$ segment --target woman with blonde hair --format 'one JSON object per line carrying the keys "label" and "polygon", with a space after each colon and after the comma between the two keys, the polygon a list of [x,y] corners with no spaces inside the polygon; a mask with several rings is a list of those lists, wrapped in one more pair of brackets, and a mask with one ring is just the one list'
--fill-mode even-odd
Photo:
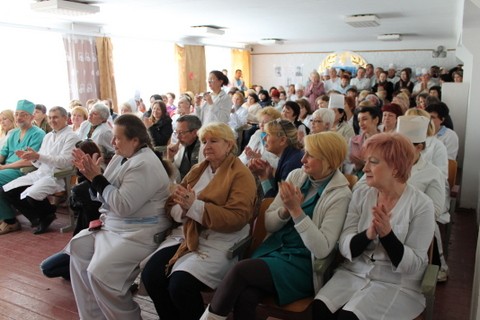
{"label": "woman with blonde hair", "polygon": [[321,285],[321,280],[313,272],[313,260],[325,258],[334,248],[341,233],[351,195],[346,179],[339,169],[345,158],[347,151],[346,141],[339,135],[331,131],[305,136],[305,154],[302,159],[303,167],[292,171],[284,182],[280,183],[280,190],[265,214],[265,226],[269,235],[253,254],[251,259],[241,261],[230,270],[216,291],[211,303],[201,319],[225,319],[233,308],[234,319],[256,319],[255,308],[264,296],[273,296],[280,305],[290,303],[296,300],[314,295]]}
{"label": "woman with blonde hair", "polygon": [[16,128],[16,124],[14,114],[15,113],[11,110],[6,109],[1,112],[0,113],[0,122],[1,126],[0,137],[0,149],[1,149],[8,138],[9,134],[12,131],[10,130]]}
{"label": "woman with blonde hair", "polygon": [[279,158],[278,164],[275,170],[266,160],[255,158],[249,161],[248,166],[254,175],[258,176],[259,180],[261,181],[262,187],[265,197],[274,197],[278,192],[278,183],[285,180],[291,171],[302,166],[301,160],[303,153],[296,128],[294,124],[288,120],[277,119],[273,121],[268,122],[265,127],[266,136],[264,137],[265,145],[265,149],[275,155]]}
{"label": "woman with blonde hair", "polygon": [[71,110],[70,115],[71,123],[72,121],[71,127],[74,132],[76,132],[80,127],[82,123],[88,119],[88,113],[87,109],[81,106],[76,106]]}
{"label": "woman with blonde hair", "polygon": [[246,237],[249,232],[249,220],[251,219],[256,195],[255,181],[251,173],[236,156],[237,152],[236,138],[230,127],[223,123],[214,122],[204,126],[199,130],[198,134],[203,146],[204,161],[193,167],[167,200],[166,211],[177,224],[182,224],[172,231],[157,251],[146,264],[142,274],[142,282],[153,301],[160,319],[199,319],[204,310],[204,306],[201,291],[216,288],[228,270],[236,263],[238,259],[227,259],[227,252],[231,245]]}
{"label": "woman with blonde hair", "polygon": [[273,168],[277,168],[278,157],[265,149],[265,143],[264,138],[266,134],[264,130],[265,128],[265,124],[273,120],[281,118],[281,113],[273,107],[267,107],[260,109],[257,113],[257,118],[259,122],[259,128],[251,137],[247,145],[244,149],[242,153],[239,157],[243,164],[247,164],[250,159],[259,158],[266,160]]}

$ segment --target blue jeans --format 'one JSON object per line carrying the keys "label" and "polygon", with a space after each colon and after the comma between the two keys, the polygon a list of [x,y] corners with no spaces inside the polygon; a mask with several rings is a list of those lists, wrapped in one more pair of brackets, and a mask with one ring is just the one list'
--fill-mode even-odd
{"label": "blue jeans", "polygon": [[70,280],[70,270],[69,272],[70,257],[67,253],[59,252],[43,260],[40,265],[41,272],[47,277],[52,278],[58,277],[62,277],[67,280]]}

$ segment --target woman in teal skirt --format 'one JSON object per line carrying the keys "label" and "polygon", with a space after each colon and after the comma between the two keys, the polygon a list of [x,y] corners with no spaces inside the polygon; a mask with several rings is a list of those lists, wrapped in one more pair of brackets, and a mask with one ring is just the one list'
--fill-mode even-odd
{"label": "woman in teal skirt", "polygon": [[305,154],[302,160],[303,168],[294,170],[290,173],[286,181],[281,183],[277,195],[265,214],[265,226],[269,235],[253,254],[251,259],[240,261],[229,271],[217,289],[212,301],[201,319],[225,319],[232,309],[235,319],[255,319],[255,308],[264,296],[273,295],[279,305],[283,305],[312,295],[319,290],[320,279],[316,279],[312,266],[315,258],[323,259],[334,249],[342,229],[351,195],[347,180],[339,170],[346,156],[347,146],[343,137],[331,131],[305,136]]}

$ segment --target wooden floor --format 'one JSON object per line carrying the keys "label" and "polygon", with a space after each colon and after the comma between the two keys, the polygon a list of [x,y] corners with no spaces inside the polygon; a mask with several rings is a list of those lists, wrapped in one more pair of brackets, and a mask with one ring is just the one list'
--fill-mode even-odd
{"label": "wooden floor", "polygon": [[[58,219],[54,221],[51,227],[51,232],[41,235],[34,235],[25,218],[19,216],[22,226],[22,231],[0,236],[0,242],[2,249],[0,260],[0,320],[7,319],[23,320],[52,319],[66,320],[79,318],[71,287],[69,282],[61,279],[49,279],[43,276],[39,270],[39,264],[46,257],[62,249],[71,237],[71,233],[63,234],[58,230],[67,223],[66,215],[58,214]],[[474,264],[474,255],[477,236],[477,232],[474,212],[459,211],[455,215],[448,262],[450,269],[449,281],[437,285],[434,320],[469,320]],[[136,297],[142,308],[142,319],[158,319],[150,302],[146,298]]]}

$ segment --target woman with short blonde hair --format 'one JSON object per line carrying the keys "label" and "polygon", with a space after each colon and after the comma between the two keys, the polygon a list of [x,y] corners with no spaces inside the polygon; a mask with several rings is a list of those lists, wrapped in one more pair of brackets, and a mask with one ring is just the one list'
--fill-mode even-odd
{"label": "woman with short blonde hair", "polygon": [[280,183],[280,191],[265,213],[265,227],[269,235],[254,252],[251,259],[242,260],[228,272],[217,289],[211,303],[200,320],[213,319],[225,319],[232,309],[235,319],[256,319],[256,306],[266,296],[272,296],[281,305],[311,296],[320,288],[321,281],[312,270],[315,259],[322,259],[329,255],[335,247],[343,226],[351,193],[346,179],[339,169],[346,156],[347,148],[345,140],[337,134],[331,131],[305,136],[305,154],[302,159],[303,167],[291,172],[285,181]]}
{"label": "woman with short blonde hair", "polygon": [[256,195],[255,181],[251,173],[236,156],[236,140],[230,127],[223,123],[213,122],[202,127],[199,131],[199,137],[202,143],[205,160],[193,167],[175,189],[167,201],[166,211],[178,225],[160,246],[159,250],[154,254],[146,264],[142,276],[143,283],[154,304],[160,319],[199,319],[204,310],[204,306],[201,291],[208,288],[215,289],[229,269],[236,263],[238,259],[227,259],[227,252],[231,245],[245,238],[249,232],[249,222],[252,216]]}

